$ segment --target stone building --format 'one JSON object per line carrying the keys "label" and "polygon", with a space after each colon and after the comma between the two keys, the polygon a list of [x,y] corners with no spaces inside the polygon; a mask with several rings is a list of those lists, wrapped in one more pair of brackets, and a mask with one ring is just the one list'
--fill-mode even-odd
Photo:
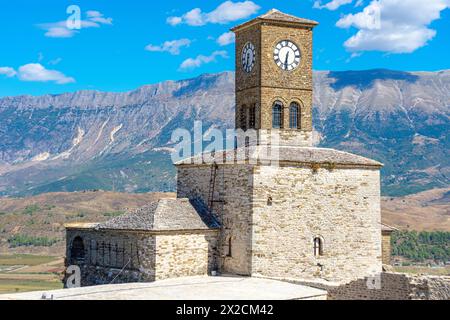
{"label": "stone building", "polygon": [[382,259],[383,265],[391,265],[392,253],[391,239],[392,235],[393,231],[394,232],[399,230],[395,228],[386,224],[382,223]]}
{"label": "stone building", "polygon": [[67,226],[67,248],[66,259],[68,265],[77,265],[81,267],[82,277],[82,285],[106,284],[113,281],[120,282],[129,282],[152,281],[181,276],[205,275],[216,269],[217,238],[220,229],[218,223],[203,204],[192,199],[162,199],[132,212],[103,223],[93,224],[74,224]]}
{"label": "stone building", "polygon": [[67,263],[81,265],[83,285],[102,283],[133,281],[149,281],[173,277],[207,274],[213,270],[225,274],[298,280],[346,283],[382,270],[382,240],[380,202],[380,162],[337,150],[313,147],[312,104],[312,35],[316,22],[291,16],[272,9],[267,13],[232,29],[236,35],[236,124],[238,140],[256,131],[256,139],[247,139],[235,149],[196,156],[177,163],[177,199],[163,200],[103,224],[67,226]]}

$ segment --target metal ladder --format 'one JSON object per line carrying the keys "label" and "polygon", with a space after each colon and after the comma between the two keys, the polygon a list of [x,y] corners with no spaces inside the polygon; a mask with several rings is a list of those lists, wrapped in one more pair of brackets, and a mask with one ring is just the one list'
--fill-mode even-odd
{"label": "metal ladder", "polygon": [[218,166],[216,162],[215,161],[211,168],[210,180],[209,185],[208,202],[208,206],[211,211],[213,211],[214,208],[213,207],[215,202],[214,197],[216,180],[217,176]]}

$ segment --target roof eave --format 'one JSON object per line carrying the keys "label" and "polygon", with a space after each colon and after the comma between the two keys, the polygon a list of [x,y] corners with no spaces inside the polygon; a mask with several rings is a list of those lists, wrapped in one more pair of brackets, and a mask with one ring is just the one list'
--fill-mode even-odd
{"label": "roof eave", "polygon": [[230,31],[235,32],[248,28],[254,25],[266,23],[274,24],[279,25],[284,25],[293,27],[308,28],[313,28],[320,24],[319,23],[315,21],[307,22],[301,22],[287,21],[270,19],[256,18],[252,20],[231,28]]}

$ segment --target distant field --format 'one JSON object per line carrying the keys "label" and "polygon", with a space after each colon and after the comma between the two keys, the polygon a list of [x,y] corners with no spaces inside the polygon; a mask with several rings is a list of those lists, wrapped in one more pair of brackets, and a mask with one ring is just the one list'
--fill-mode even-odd
{"label": "distant field", "polygon": [[0,255],[0,294],[44,290],[48,290],[61,289],[63,286],[61,280],[61,274],[63,271],[63,259],[59,257],[18,254],[16,255]]}
{"label": "distant field", "polygon": [[57,259],[58,258],[56,258],[52,256],[42,256],[22,254],[18,254],[14,255],[0,255],[0,266],[8,266],[21,265],[34,266],[43,264],[48,263]]}
{"label": "distant field", "polygon": [[424,267],[414,266],[405,266],[401,267],[394,267],[394,271],[402,273],[417,274],[435,275],[438,276],[450,276],[450,266],[439,268]]}

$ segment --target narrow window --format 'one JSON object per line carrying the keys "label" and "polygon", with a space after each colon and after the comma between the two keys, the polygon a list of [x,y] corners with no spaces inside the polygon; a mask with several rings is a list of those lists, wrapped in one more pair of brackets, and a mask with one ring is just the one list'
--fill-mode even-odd
{"label": "narrow window", "polygon": [[229,237],[228,238],[228,244],[227,257],[232,257],[232,240],[231,236]]}
{"label": "narrow window", "polygon": [[249,128],[254,129],[256,128],[256,108],[254,104],[250,109],[249,118]]}
{"label": "narrow window", "polygon": [[316,257],[323,256],[323,239],[320,237],[315,237],[313,241],[314,249],[314,256]]}
{"label": "narrow window", "polygon": [[300,129],[299,122],[300,124],[299,113],[299,107],[297,103],[292,103],[290,106],[290,118],[289,116],[290,128],[293,129]]}
{"label": "narrow window", "polygon": [[283,106],[281,102],[277,101],[276,101],[273,107],[273,128],[275,129],[279,129],[283,127]]}

